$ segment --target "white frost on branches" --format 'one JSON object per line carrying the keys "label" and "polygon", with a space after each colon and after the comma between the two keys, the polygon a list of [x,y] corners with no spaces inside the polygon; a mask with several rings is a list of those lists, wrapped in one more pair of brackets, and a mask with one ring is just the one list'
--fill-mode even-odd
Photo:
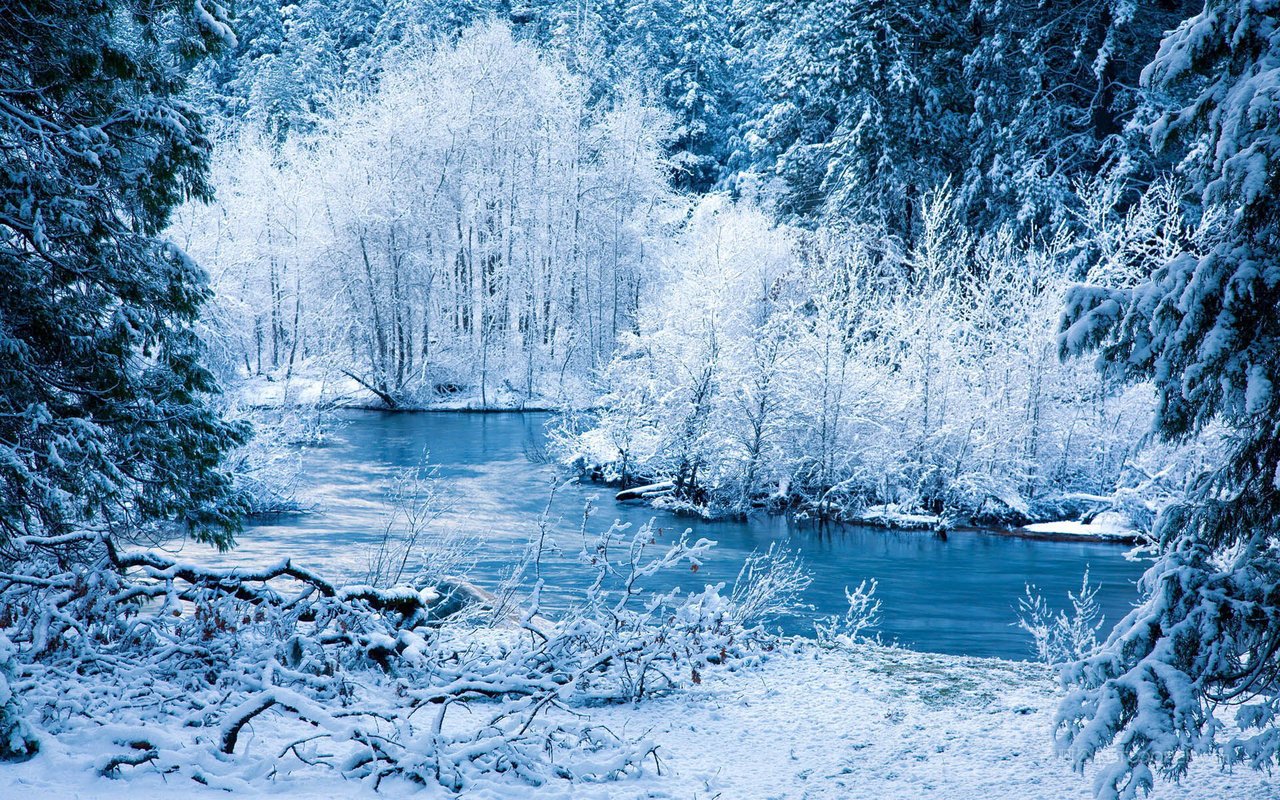
{"label": "white frost on branches", "polygon": [[[780,553],[770,557],[782,576],[757,568],[727,597],[719,585],[655,594],[644,589],[646,579],[666,570],[696,570],[714,543],[682,537],[663,544],[651,524],[633,532],[618,524],[585,541],[580,560],[596,579],[570,608],[551,619],[540,610],[541,580],[523,607],[480,624],[474,614],[441,618],[433,610],[443,597],[430,586],[338,586],[287,561],[257,570],[215,570],[146,552],[119,553],[106,541],[88,533],[73,541],[25,540],[23,560],[8,562],[0,577],[6,657],[19,654],[15,685],[39,728],[53,737],[87,723],[101,725],[117,748],[100,756],[96,768],[104,775],[125,777],[135,769],[153,770],[235,790],[258,778],[321,769],[377,784],[391,776],[461,791],[482,779],[526,782],[612,780],[637,773],[657,746],[595,726],[575,710],[589,703],[635,702],[700,681],[704,672],[760,657],[771,641],[755,623],[788,599],[799,577]],[[54,558],[70,546],[94,560],[69,569]],[[0,721],[11,722],[12,694],[6,694]]]}

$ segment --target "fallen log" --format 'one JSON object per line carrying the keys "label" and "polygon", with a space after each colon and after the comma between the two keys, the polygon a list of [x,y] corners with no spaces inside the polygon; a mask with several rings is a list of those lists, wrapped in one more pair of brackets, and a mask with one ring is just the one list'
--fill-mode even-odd
{"label": "fallen log", "polygon": [[664,481],[656,483],[634,487],[620,491],[615,496],[616,501],[645,500],[674,493],[675,485],[673,481]]}

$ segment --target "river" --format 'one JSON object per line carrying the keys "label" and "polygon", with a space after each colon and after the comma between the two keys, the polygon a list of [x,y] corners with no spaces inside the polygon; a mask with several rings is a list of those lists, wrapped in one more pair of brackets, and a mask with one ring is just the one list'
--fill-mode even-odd
{"label": "river", "polygon": [[[1028,540],[992,532],[955,531],[945,541],[928,532],[893,531],[861,526],[822,526],[765,514],[745,521],[704,521],[660,512],[643,505],[614,502],[611,488],[561,482],[549,507],[550,535],[561,551],[542,560],[551,604],[566,602],[588,580],[578,560],[583,505],[593,497],[596,510],[588,528],[597,532],[616,520],[638,526],[653,518],[666,539],[688,528],[718,544],[697,574],[682,570],[655,583],[653,588],[697,590],[708,582],[732,582],[746,556],[777,541],[799,553],[813,579],[804,599],[812,608],[777,621],[783,633],[813,634],[813,617],[844,611],[844,589],[874,577],[883,619],[877,630],[884,641],[933,652],[1018,659],[1030,657],[1030,638],[1016,627],[1017,605],[1027,583],[1034,583],[1053,603],[1063,603],[1088,568],[1108,624],[1118,621],[1133,603],[1142,564],[1125,559],[1125,546],[1107,543]],[[327,445],[302,452],[301,498],[316,505],[312,513],[253,519],[240,536],[237,548],[219,559],[225,563],[249,565],[285,555],[339,580],[361,580],[384,527],[386,493],[398,474],[427,457],[453,507],[433,523],[437,531],[456,529],[478,539],[470,578],[480,585],[495,585],[519,558],[543,515],[557,470],[525,456],[539,444],[547,415],[539,413],[409,413],[343,412]]]}

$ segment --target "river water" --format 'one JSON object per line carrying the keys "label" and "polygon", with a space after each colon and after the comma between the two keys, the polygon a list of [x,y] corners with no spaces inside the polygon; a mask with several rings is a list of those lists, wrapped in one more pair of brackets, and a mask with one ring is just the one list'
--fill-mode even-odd
{"label": "river water", "polygon": [[246,565],[286,555],[341,581],[362,579],[384,527],[387,490],[405,469],[421,464],[425,453],[453,507],[433,523],[435,531],[458,530],[476,538],[471,579],[481,585],[496,584],[519,558],[547,509],[550,536],[561,552],[544,558],[542,567],[552,603],[564,602],[589,579],[577,560],[584,503],[595,497],[589,530],[600,531],[616,520],[638,526],[653,518],[666,538],[686,529],[718,544],[697,574],[682,570],[653,583],[654,589],[700,590],[705,583],[732,582],[746,556],[777,541],[799,553],[814,580],[803,599],[813,607],[776,623],[785,633],[812,634],[814,617],[845,610],[844,589],[876,578],[883,619],[877,631],[885,641],[932,652],[1020,659],[1030,657],[1030,638],[1016,627],[1017,603],[1027,583],[1034,583],[1052,602],[1063,603],[1088,568],[1108,624],[1117,621],[1133,603],[1142,564],[1125,559],[1126,547],[1110,543],[1038,541],[991,533],[956,531],[943,541],[930,533],[797,523],[782,516],[761,516],[745,521],[704,521],[658,512],[644,505],[615,502],[609,487],[561,483],[547,506],[556,468],[531,461],[525,453],[537,450],[548,415],[537,413],[409,413],[343,412],[328,445],[303,452],[301,498],[316,505],[312,513],[253,520],[241,534],[237,548],[219,560]]}

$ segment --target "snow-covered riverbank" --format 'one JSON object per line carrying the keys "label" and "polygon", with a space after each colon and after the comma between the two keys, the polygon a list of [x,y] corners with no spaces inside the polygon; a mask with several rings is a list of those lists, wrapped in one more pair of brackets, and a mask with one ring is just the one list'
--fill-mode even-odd
{"label": "snow-covered riverbank", "polygon": [[377,411],[445,411],[528,412],[557,410],[561,405],[552,398],[539,396],[531,397],[504,387],[496,387],[484,393],[471,389],[441,393],[416,401],[400,398],[393,407],[369,387],[344,374],[323,375],[312,370],[285,378],[283,374],[241,376],[232,392],[239,402],[248,406],[261,408],[310,407],[325,407]]}
{"label": "snow-covered riverbank", "polygon": [[[424,403],[400,402],[391,408],[375,393],[350,376],[296,375],[287,379],[278,374],[273,376],[246,376],[233,392],[242,405],[263,409],[314,408],[339,408],[351,411],[556,413],[562,404],[549,397],[530,398],[503,388],[482,396],[472,391],[437,396]],[[969,522],[894,504],[879,504],[848,515],[837,512],[834,516],[844,522],[898,530],[939,530],[974,525],[984,530],[999,530],[1018,536],[1056,540],[1111,541],[1130,544],[1139,542],[1142,534],[1115,512],[1104,512],[1097,523],[1058,519],[1053,516],[1026,516],[1026,507],[1020,512],[1027,524],[1011,528],[998,516]],[[641,500],[668,511],[710,519],[737,516],[738,511],[694,504],[672,498],[673,481],[663,479],[649,485],[635,486],[605,479],[603,467],[575,464],[586,480],[617,488],[617,500]],[[777,497],[772,512],[789,513],[797,497]]]}
{"label": "snow-covered riverbank", "polygon": [[[701,684],[674,695],[639,704],[590,709],[583,712],[621,737],[651,740],[659,746],[657,767],[651,758],[639,777],[597,785],[550,784],[539,788],[492,779],[466,794],[476,798],[751,798],[902,800],[924,798],[955,800],[1084,800],[1091,797],[1091,774],[1078,775],[1052,750],[1051,721],[1056,699],[1053,683],[1042,665],[935,655],[863,644],[850,651],[824,650],[808,642],[788,642],[759,668],[707,675]],[[46,742],[44,752],[29,763],[0,766],[0,798],[89,798],[143,800],[175,797],[227,797],[225,791],[137,769],[128,781],[93,777],[106,731],[81,729]],[[244,775],[235,796],[296,798],[446,796],[440,788],[385,782],[379,790],[304,767],[291,757],[280,760],[278,775]],[[1280,796],[1280,779],[1242,770],[1228,775],[1208,758],[1195,763],[1181,785],[1158,785],[1154,800],[1260,800]],[[251,748],[273,748],[278,720],[263,720],[253,727]],[[173,739],[188,740],[196,729],[166,731]]]}

